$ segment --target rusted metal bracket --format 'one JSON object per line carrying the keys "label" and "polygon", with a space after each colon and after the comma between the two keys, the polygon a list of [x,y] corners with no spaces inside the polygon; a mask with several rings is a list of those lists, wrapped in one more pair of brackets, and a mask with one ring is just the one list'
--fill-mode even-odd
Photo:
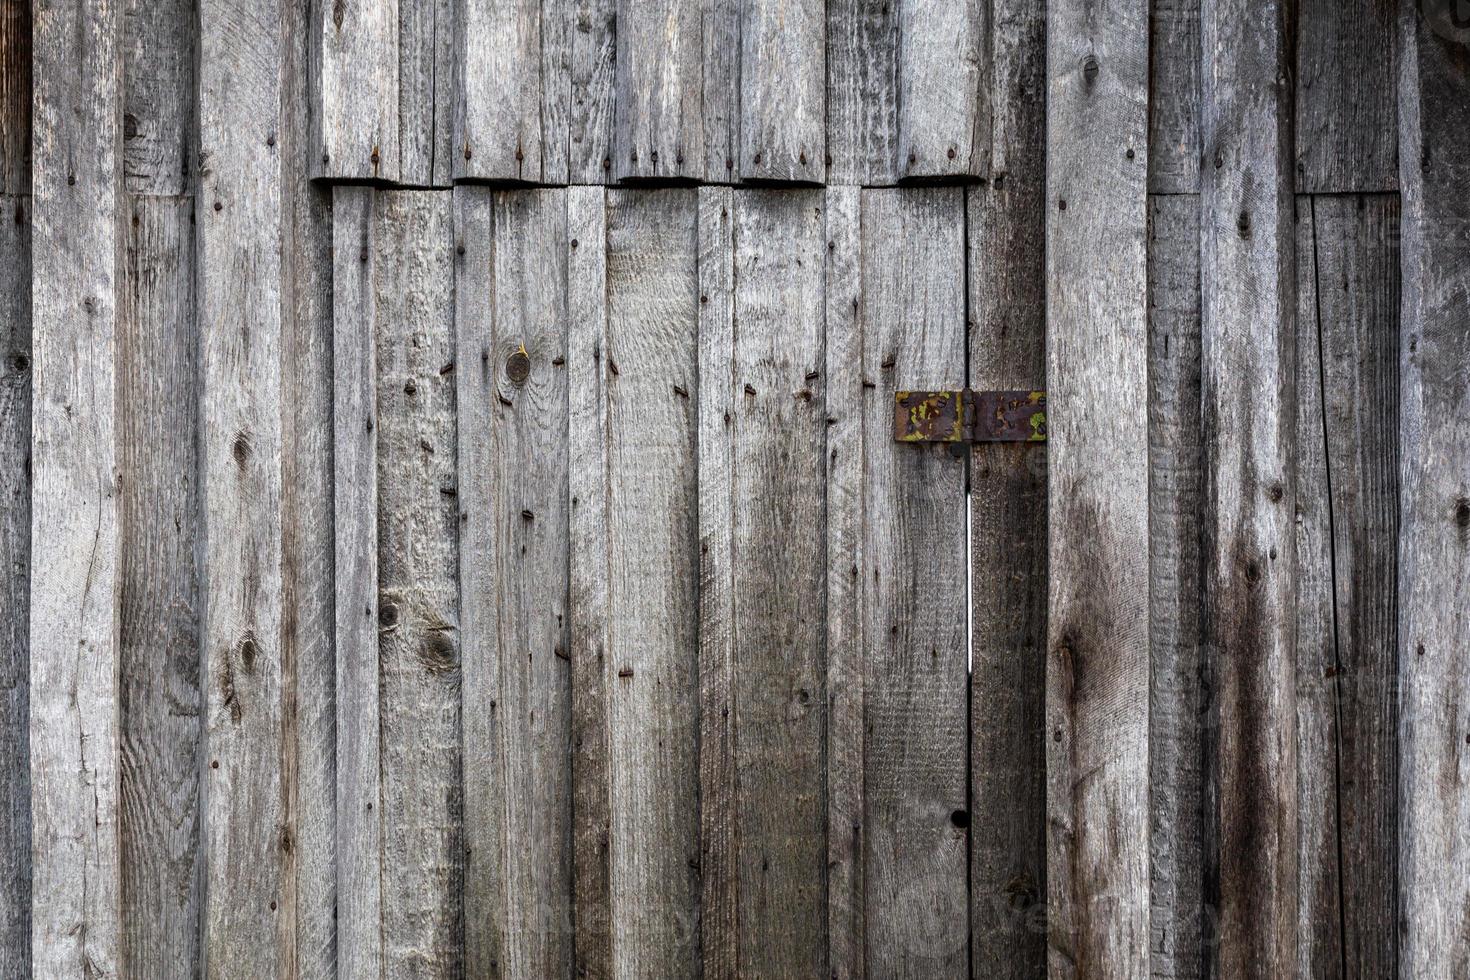
{"label": "rusted metal bracket", "polygon": [[902,442],[1045,442],[1047,438],[1046,391],[974,391],[969,389],[942,391],[898,391],[895,396],[895,440]]}

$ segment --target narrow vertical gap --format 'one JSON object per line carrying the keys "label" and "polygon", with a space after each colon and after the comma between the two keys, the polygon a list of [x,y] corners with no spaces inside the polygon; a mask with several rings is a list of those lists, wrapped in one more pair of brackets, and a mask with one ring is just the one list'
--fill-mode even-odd
{"label": "narrow vertical gap", "polygon": [[[965,718],[965,756],[966,812],[969,816],[966,833],[966,879],[967,891],[966,924],[967,935],[966,952],[967,960],[966,977],[974,977],[975,936],[973,930],[975,898],[973,851],[974,804],[973,715],[974,596],[973,587],[973,543],[972,538],[973,502],[971,480],[975,448],[973,444],[961,444],[965,450],[962,457],[964,465],[964,510],[963,517],[965,572],[965,628],[967,660]],[[972,383],[971,349],[973,321],[970,262],[970,208],[973,192],[969,186],[961,191],[963,307],[965,325],[964,336],[964,387],[968,388]]]}

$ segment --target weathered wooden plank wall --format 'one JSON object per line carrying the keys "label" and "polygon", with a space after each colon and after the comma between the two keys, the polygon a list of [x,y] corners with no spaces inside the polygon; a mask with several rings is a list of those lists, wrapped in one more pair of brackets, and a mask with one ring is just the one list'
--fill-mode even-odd
{"label": "weathered wooden plank wall", "polygon": [[[0,4],[0,975],[50,977],[1443,977],[1468,971],[1470,673],[1466,216],[1470,37],[1447,0],[1073,2],[464,0]],[[893,389],[1049,387],[1054,446],[917,447],[890,440]]]}

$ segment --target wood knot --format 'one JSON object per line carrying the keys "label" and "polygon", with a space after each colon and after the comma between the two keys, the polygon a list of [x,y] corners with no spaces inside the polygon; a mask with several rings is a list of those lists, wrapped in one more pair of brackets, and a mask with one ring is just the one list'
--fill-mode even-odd
{"label": "wood knot", "polygon": [[531,365],[529,356],[525,349],[521,348],[510,355],[506,362],[505,369],[507,378],[513,383],[519,385],[525,383],[529,376]]}

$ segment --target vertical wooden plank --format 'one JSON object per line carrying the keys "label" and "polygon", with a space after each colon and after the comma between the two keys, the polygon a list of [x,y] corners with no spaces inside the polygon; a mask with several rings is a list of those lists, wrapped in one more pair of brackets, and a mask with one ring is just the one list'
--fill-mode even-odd
{"label": "vertical wooden plank", "polygon": [[198,391],[189,381],[197,376],[193,250],[194,203],[191,197],[139,197],[131,201],[118,332],[120,503],[120,805],[122,973],[143,976],[188,976],[196,970],[199,954],[199,886],[198,845],[200,677],[198,657],[201,606],[195,551],[199,530],[197,471]]}
{"label": "vertical wooden plank", "polygon": [[826,114],[825,3],[820,0],[745,0],[740,27],[741,55],[739,78],[739,104],[740,172],[742,179],[820,183],[826,175]]}
{"label": "vertical wooden plank", "polygon": [[702,107],[704,148],[703,179],[713,182],[736,182],[741,171],[741,107],[744,94],[741,64],[743,54],[742,23],[746,0],[711,0],[704,4],[703,21]]}
{"label": "vertical wooden plank", "polygon": [[543,77],[543,3],[535,0],[458,0],[457,48],[458,91],[455,111],[454,176],[459,179],[541,182],[546,174],[547,144],[556,138],[554,133],[543,130],[543,88],[566,97],[556,78]]}
{"label": "vertical wooden plank", "polygon": [[335,603],[336,613],[336,858],[339,971],[349,976],[383,976],[383,869],[381,761],[382,714],[378,628],[378,425],[375,329],[378,295],[374,287],[377,263],[393,260],[379,254],[381,242],[374,232],[378,194],[368,188],[340,187],[334,191],[333,230]]}
{"label": "vertical wooden plank", "polygon": [[616,0],[574,0],[570,6],[571,30],[570,50],[569,173],[569,181],[574,184],[603,184],[609,179],[613,141],[616,37]]}
{"label": "vertical wooden plank", "polygon": [[30,745],[32,833],[32,945],[34,973],[43,976],[113,975],[119,964],[118,735],[118,487],[114,407],[116,402],[115,337],[121,264],[121,7],[66,1],[40,9],[34,25],[33,246],[32,553],[49,557],[32,565],[30,588]]}
{"label": "vertical wooden plank", "polygon": [[453,116],[455,101],[455,0],[400,0],[398,7],[398,89],[399,179],[404,185],[446,187],[452,175]]}
{"label": "vertical wooden plank", "polygon": [[571,701],[567,609],[567,550],[566,214],[566,192],[549,190],[488,195],[460,192],[464,254],[459,263],[457,375],[463,437],[460,453],[461,579],[465,625],[464,689],[466,794],[468,974],[518,977],[567,976],[571,970]]}
{"label": "vertical wooden plank", "polygon": [[1151,0],[1150,24],[1149,151],[1148,188],[1151,194],[1194,194],[1199,192],[1200,141],[1200,0]]}
{"label": "vertical wooden plank", "polygon": [[1295,190],[1304,193],[1390,191],[1398,189],[1398,136],[1395,76],[1394,4],[1380,0],[1299,0],[1296,16],[1295,129]]}
{"label": "vertical wooden plank", "polygon": [[863,829],[867,972],[874,977],[898,975],[965,976],[968,959],[967,703],[964,522],[965,464],[945,447],[899,444],[879,436],[892,426],[892,391],[910,387],[962,387],[965,368],[964,214],[962,189],[864,191],[862,206],[863,419],[869,434],[864,467],[864,662],[865,760]]}
{"label": "vertical wooden plank", "polygon": [[617,23],[615,134],[612,173],[617,180],[648,178],[700,178],[705,174],[703,20],[701,5],[675,0],[618,0]]}
{"label": "vertical wooden plank", "polygon": [[1146,293],[1147,5],[1143,0],[1114,5],[1106,18],[1093,17],[1091,4],[1069,1],[1048,7],[1047,281],[1048,385],[1052,412],[1049,438],[1050,591],[1047,664],[1049,972],[1052,977],[1088,976],[1103,968],[1112,977],[1146,976],[1150,927],[1148,787],[1150,646]]}
{"label": "vertical wooden plank", "polygon": [[1470,924],[1463,913],[1470,900],[1470,708],[1470,579],[1463,575],[1470,549],[1470,411],[1463,366],[1470,361],[1470,331],[1465,330],[1466,266],[1470,259],[1470,167],[1463,152],[1470,127],[1470,32],[1447,4],[1426,5],[1422,14],[1407,2],[1400,6],[1400,176],[1403,196],[1400,503],[1402,533],[1399,552],[1400,746],[1400,975],[1413,977],[1448,976],[1470,972]]}
{"label": "vertical wooden plank", "polygon": [[1205,975],[1203,957],[1213,929],[1205,908],[1204,879],[1203,715],[1206,693],[1201,690],[1203,573],[1199,519],[1204,505],[1200,396],[1199,196],[1195,195],[1151,195],[1148,204],[1149,497],[1151,706],[1149,761],[1151,857],[1151,975],[1162,980],[1195,980]]}
{"label": "vertical wooden plank", "polygon": [[569,189],[567,291],[569,566],[573,728],[573,806],[575,975],[586,980],[607,980],[612,974],[611,900],[609,875],[611,822],[608,711],[609,571],[606,532],[608,516],[608,373],[602,369],[607,327],[605,192],[599,187]]}
{"label": "vertical wooden plank", "polygon": [[320,158],[313,161],[313,176],[336,179],[397,181],[400,177],[399,0],[336,0],[316,4],[316,23],[312,25],[314,78],[312,136]]}
{"label": "vertical wooden plank", "polygon": [[[1046,534],[1046,454],[1043,446],[976,445],[971,455],[970,609],[972,618],[970,807],[971,975],[977,978],[1036,978],[1044,975],[1046,960],[1045,740]],[[1045,388],[1045,18],[1041,0],[1012,0],[995,8],[994,69],[993,181],[968,191],[969,385],[976,388]]]}
{"label": "vertical wooden plank", "polygon": [[283,699],[282,460],[282,189],[280,152],[284,55],[282,11],[273,4],[207,0],[200,7],[199,99],[201,159],[208,162],[200,181],[197,251],[201,378],[204,624],[203,628],[204,752],[201,834],[205,872],[203,922],[204,972],[211,977],[271,978],[282,974],[295,953],[285,945],[293,924],[279,911],[291,859],[282,839],[288,816],[285,811]]}
{"label": "vertical wooden plank", "polygon": [[123,122],[125,189],[135,194],[185,195],[193,190],[194,168],[196,28],[193,4],[178,0],[151,2],[128,0],[124,15],[126,72]]}
{"label": "vertical wooden plank", "polygon": [[988,174],[991,124],[990,8],[983,0],[900,0],[898,72],[898,174],[905,178],[983,177]]}
{"label": "vertical wooden plank", "polygon": [[1210,751],[1218,778],[1214,822],[1219,858],[1218,974],[1223,978],[1289,973],[1296,963],[1297,841],[1295,650],[1295,386],[1294,266],[1288,105],[1278,80],[1285,76],[1287,4],[1205,0],[1202,4],[1202,140],[1201,237],[1203,438],[1206,448],[1206,617],[1214,741]]}
{"label": "vertical wooden plank", "polygon": [[31,189],[32,29],[31,0],[5,0],[0,5],[0,196],[27,195]]}
{"label": "vertical wooden plank", "polygon": [[29,593],[31,550],[31,403],[32,399],[31,276],[31,199],[0,195],[0,460],[0,569],[0,884],[0,975],[28,976],[30,972],[31,908],[31,795],[29,764]]}
{"label": "vertical wooden plank", "polygon": [[[454,357],[450,194],[408,191],[379,194],[372,220],[372,319],[366,324],[369,343],[374,343],[376,442],[377,627],[381,804],[383,972],[386,976],[455,977],[461,975],[461,782],[457,554],[458,509],[455,499],[455,379],[442,370]],[[349,319],[348,330],[363,326]]]}
{"label": "vertical wooden plank", "polygon": [[877,185],[891,183],[896,179],[898,119],[897,64],[898,40],[898,9],[891,0],[829,0],[827,11],[827,132],[828,180],[830,184]]}

